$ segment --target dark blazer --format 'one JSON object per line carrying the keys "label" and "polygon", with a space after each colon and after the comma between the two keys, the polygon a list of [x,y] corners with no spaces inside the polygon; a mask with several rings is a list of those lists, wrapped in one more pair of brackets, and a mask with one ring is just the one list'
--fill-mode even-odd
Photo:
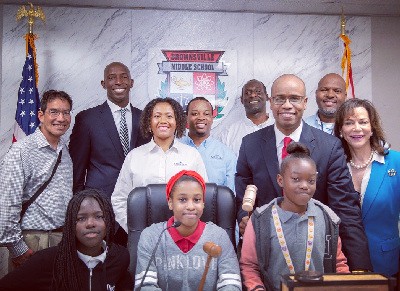
{"label": "dark blazer", "polygon": [[374,272],[381,273],[389,276],[393,275],[399,271],[399,262],[400,242],[398,225],[400,208],[400,153],[389,149],[389,154],[385,156],[385,164],[374,161],[372,165],[370,178],[364,196],[362,208],[362,218],[368,240],[371,259]]}
{"label": "dark blazer", "polygon": [[[309,148],[311,156],[316,163],[318,174],[316,190],[314,198],[331,207],[341,219],[340,230],[340,236],[343,242],[343,250],[348,260],[350,269],[372,269],[368,253],[368,246],[361,220],[361,213],[358,195],[354,189],[349,171],[347,167],[344,152],[340,140],[333,136],[312,127],[303,122],[303,128],[299,141]],[[246,214],[241,208],[244,192],[247,185],[252,184],[256,185],[258,189],[256,205],[261,206],[268,203],[276,197],[282,196],[282,191],[277,182],[277,175],[279,171],[275,134],[273,124],[244,137],[240,148],[235,179],[236,199],[239,222]]]}
{"label": "dark blazer", "polygon": [[[97,106],[83,111],[77,114],[70,139],[69,147],[70,153],[73,163],[73,189],[74,193],[87,188],[94,188],[102,190],[109,199],[112,193],[125,157],[117,128],[114,121],[111,110],[106,101],[102,104]],[[132,129],[130,145],[130,150],[149,141],[142,138],[139,132],[139,123],[141,111],[131,105],[132,117]]]}

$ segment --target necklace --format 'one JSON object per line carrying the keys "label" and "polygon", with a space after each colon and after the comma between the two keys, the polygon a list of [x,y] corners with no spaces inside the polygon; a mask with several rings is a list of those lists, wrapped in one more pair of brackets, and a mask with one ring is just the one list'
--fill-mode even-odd
{"label": "necklace", "polygon": [[361,169],[362,169],[368,166],[371,162],[373,158],[374,151],[371,151],[371,153],[369,159],[364,163],[360,165],[355,164],[352,160],[349,161],[350,165],[354,168],[358,170]]}
{"label": "necklace", "polygon": [[[272,207],[272,215],[277,236],[281,249],[283,255],[291,275],[295,273],[294,267],[288,248],[279,217],[278,210],[277,212],[277,208],[274,204]],[[311,255],[313,247],[314,239],[314,218],[310,216],[308,218],[308,224],[307,237],[306,250],[305,263],[304,267],[305,271],[308,271],[311,263]]]}

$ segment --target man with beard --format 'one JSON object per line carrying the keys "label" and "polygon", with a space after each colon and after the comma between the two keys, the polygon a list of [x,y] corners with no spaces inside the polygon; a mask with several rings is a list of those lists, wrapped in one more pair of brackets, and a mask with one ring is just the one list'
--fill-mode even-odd
{"label": "man with beard", "polygon": [[206,168],[209,182],[215,183],[219,185],[223,185],[228,187],[234,192],[234,177],[236,169],[236,157],[232,151],[224,144],[210,136],[211,129],[213,122],[213,108],[211,103],[204,97],[196,97],[189,102],[186,110],[187,118],[187,122],[189,130],[188,135],[183,137],[180,141],[197,149],[202,157]]}
{"label": "man with beard", "polygon": [[266,103],[269,99],[265,86],[262,82],[255,79],[251,79],[242,87],[241,103],[244,105],[246,116],[234,122],[223,132],[221,134],[220,140],[230,148],[232,149],[234,153],[238,156],[241,143],[243,137],[267,126],[273,124],[269,115],[266,111]]}
{"label": "man with beard", "polygon": [[304,121],[310,125],[323,131],[329,134],[332,134],[335,120],[335,115],[337,110],[340,106],[346,99],[347,95],[346,88],[346,84],[344,80],[340,75],[334,73],[330,73],[326,75],[319,81],[317,90],[316,91],[316,101],[318,106],[318,110],[316,114],[311,116],[307,117]]}

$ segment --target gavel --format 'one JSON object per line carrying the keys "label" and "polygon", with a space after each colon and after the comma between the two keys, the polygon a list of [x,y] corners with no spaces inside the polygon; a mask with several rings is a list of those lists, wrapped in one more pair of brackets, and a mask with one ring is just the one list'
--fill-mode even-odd
{"label": "gavel", "polygon": [[198,288],[198,291],[203,291],[204,286],[209,267],[210,263],[212,258],[216,258],[220,256],[222,251],[222,248],[218,245],[212,242],[206,242],[203,246],[203,248],[204,252],[208,254],[204,272]]}
{"label": "gavel", "polygon": [[258,188],[254,185],[247,185],[244,195],[243,201],[242,204],[242,208],[243,210],[248,212],[248,216],[250,217],[251,213],[253,210],[256,198]]}

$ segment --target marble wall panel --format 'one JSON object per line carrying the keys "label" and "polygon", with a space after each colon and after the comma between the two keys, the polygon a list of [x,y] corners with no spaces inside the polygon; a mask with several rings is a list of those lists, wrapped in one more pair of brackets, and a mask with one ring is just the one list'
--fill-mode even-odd
{"label": "marble wall panel", "polygon": [[[201,49],[234,51],[236,55],[236,63],[231,72],[236,74],[236,86],[231,98],[235,98],[234,106],[227,117],[212,132],[216,136],[244,111],[239,99],[240,89],[247,80],[254,78],[260,79],[269,88],[274,78],[283,73],[295,73],[304,79],[310,99],[306,114],[312,114],[316,109],[314,93],[319,78],[327,72],[340,72],[340,60],[343,49],[342,44],[338,37],[340,30],[340,18],[335,16],[296,15],[208,12],[112,9],[44,7],[47,19],[46,24],[37,23],[35,31],[40,37],[36,42],[40,75],[39,88],[40,94],[51,88],[67,91],[74,99],[74,114],[103,102],[107,97],[100,85],[105,65],[112,61],[121,61],[130,66],[135,83],[131,93],[131,100],[136,107],[143,108],[152,97],[148,89],[148,82],[154,72],[147,67],[153,60],[149,53],[153,48],[168,49]],[[15,17],[18,6],[4,4],[3,19],[2,61],[0,136],[0,158],[4,155],[10,145],[18,90],[24,59],[25,42],[22,37],[26,31],[26,24],[15,22]],[[370,17],[348,17],[347,28],[352,41],[354,76],[357,96],[371,99],[371,38]]]}

